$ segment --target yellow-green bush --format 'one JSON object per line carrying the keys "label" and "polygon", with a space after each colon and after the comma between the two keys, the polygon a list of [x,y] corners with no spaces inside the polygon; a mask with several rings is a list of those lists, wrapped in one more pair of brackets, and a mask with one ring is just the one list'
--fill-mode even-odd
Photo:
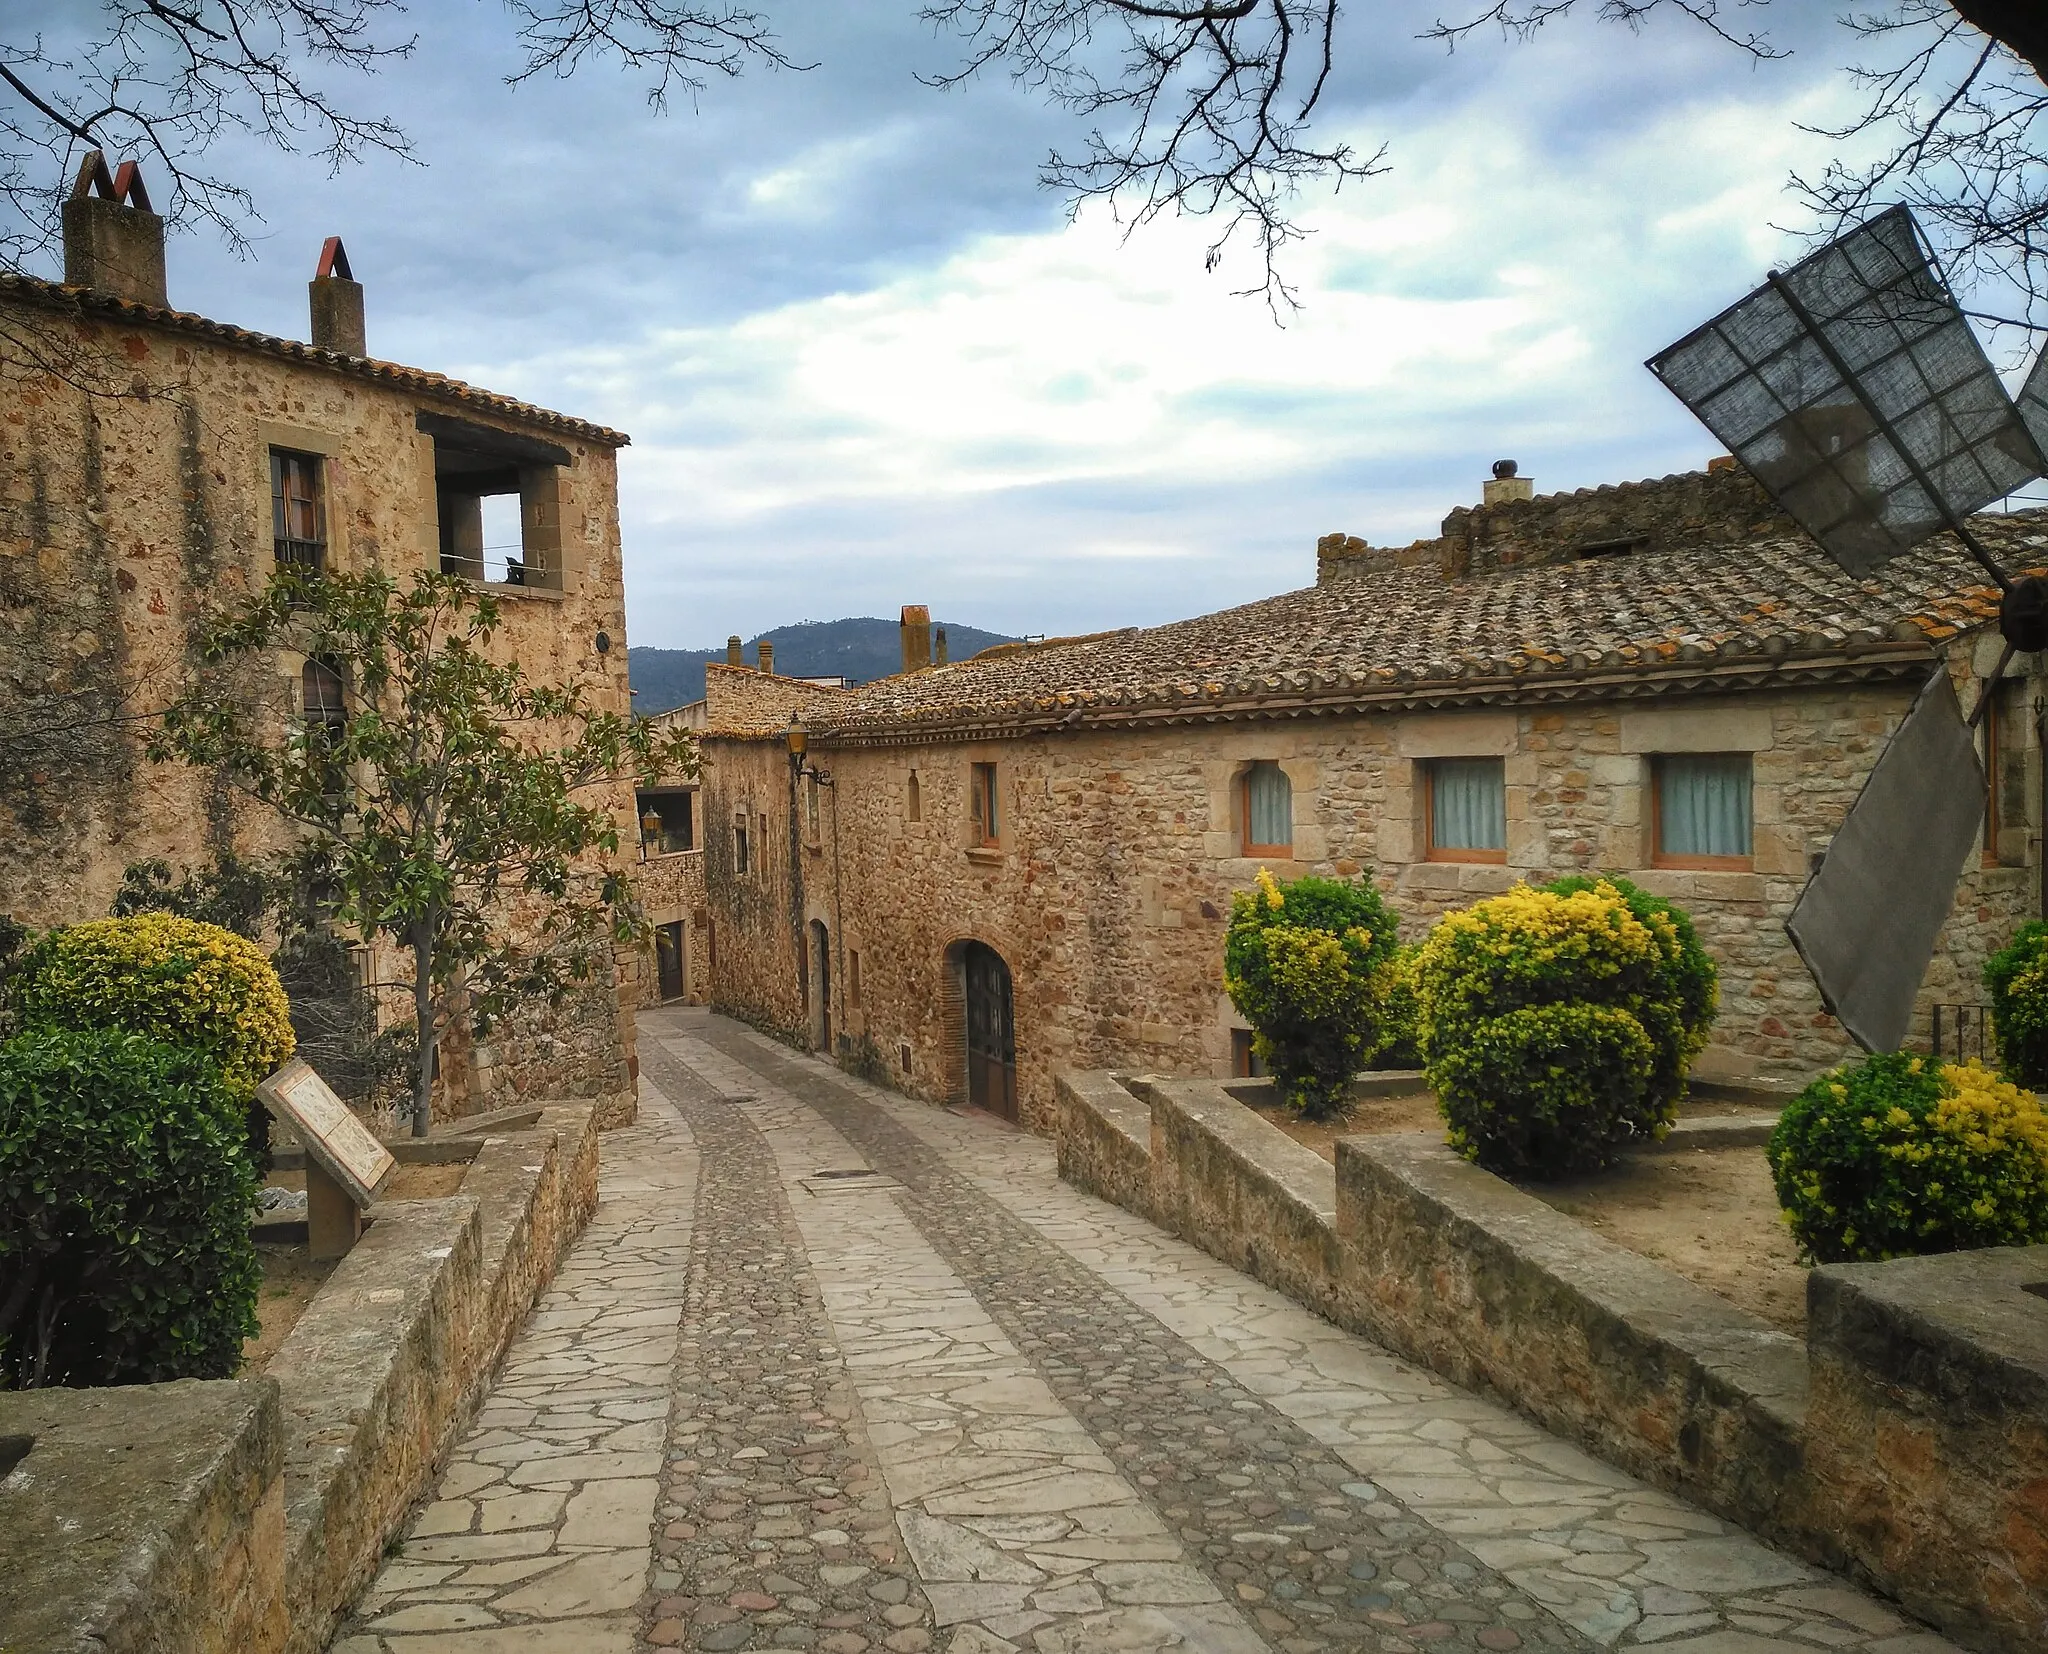
{"label": "yellow-green bush", "polygon": [[2019,1083],[2031,1087],[2048,1086],[2048,925],[2038,920],[2022,925],[2010,943],[1985,960],[1983,976],[1989,995],[2000,1068]]}
{"label": "yellow-green bush", "polygon": [[1899,1052],[1848,1064],[1814,1081],[1785,1110],[1766,1149],[1778,1197],[1803,1255],[1816,1262],[1857,1261],[2048,1241],[2048,1119],[2038,1098],[1976,1064],[1956,1065]]}
{"label": "yellow-green bush", "polygon": [[1311,1120],[1335,1117],[1348,1106],[1350,1078],[1385,1041],[1374,1011],[1379,975],[1394,952],[1395,922],[1369,880],[1347,882],[1307,876],[1282,886],[1261,868],[1255,890],[1236,894],[1225,946],[1225,984],[1233,1002],[1254,1029],[1254,1047],[1288,1104]]}
{"label": "yellow-green bush", "polygon": [[160,911],[77,924],[46,933],[29,948],[12,979],[12,1009],[20,1028],[121,1029],[165,1044],[204,1053],[218,1066],[229,1093],[245,1104],[253,1100],[256,1084],[290,1056],[295,1046],[286,994],[276,972],[259,946],[222,928]]}
{"label": "yellow-green bush", "polygon": [[1375,1014],[1387,1042],[1373,1057],[1374,1068],[1412,1070],[1421,1067],[1420,1010],[1416,976],[1420,946],[1399,946],[1380,971],[1374,990]]}
{"label": "yellow-green bush", "polygon": [[1632,1136],[1661,1136],[1674,1118],[1687,1066],[1705,1043],[1715,1000],[1714,972],[1683,914],[1620,880],[1573,879],[1547,889],[1519,884],[1503,895],[1445,916],[1421,948],[1416,967],[1423,1061],[1456,1149],[1492,1171],[1546,1177],[1603,1167]]}

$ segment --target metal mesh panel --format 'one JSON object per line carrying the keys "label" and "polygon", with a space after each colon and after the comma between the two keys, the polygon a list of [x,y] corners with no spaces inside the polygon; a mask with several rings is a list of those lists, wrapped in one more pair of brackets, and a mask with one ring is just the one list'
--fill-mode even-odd
{"label": "metal mesh panel", "polygon": [[2019,412],[2039,447],[2048,455],[2048,347],[2043,348],[2017,398]]}
{"label": "metal mesh panel", "polygon": [[1651,370],[1718,436],[1776,500],[1845,568],[1860,575],[1946,526],[1944,514],[1962,518],[2041,475],[2043,458],[1926,253],[1908,210],[1895,207],[1808,258],[1780,278],[1792,296],[1768,284],[1648,362]]}
{"label": "metal mesh panel", "polygon": [[1958,878],[1984,819],[1985,775],[1946,669],[1938,667],[1886,747],[1786,924],[1828,1007],[1866,1051],[1898,1050],[1910,1030],[1915,1000],[1943,924],[1952,909]]}

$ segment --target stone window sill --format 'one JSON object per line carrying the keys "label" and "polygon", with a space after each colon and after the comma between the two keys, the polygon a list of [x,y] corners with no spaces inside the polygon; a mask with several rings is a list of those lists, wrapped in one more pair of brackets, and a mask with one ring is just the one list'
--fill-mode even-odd
{"label": "stone window sill", "polygon": [[965,856],[971,863],[987,866],[1000,865],[1004,859],[1004,854],[1000,846],[973,846],[966,849]]}

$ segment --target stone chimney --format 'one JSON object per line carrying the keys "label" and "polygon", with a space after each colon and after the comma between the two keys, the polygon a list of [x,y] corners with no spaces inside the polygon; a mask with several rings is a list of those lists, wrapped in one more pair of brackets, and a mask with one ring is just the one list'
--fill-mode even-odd
{"label": "stone chimney", "polygon": [[943,627],[936,627],[933,636],[933,657],[935,666],[948,664],[949,656],[947,634]]}
{"label": "stone chimney", "polygon": [[764,636],[757,645],[759,670],[763,675],[774,675],[774,656],[772,643]]}
{"label": "stone chimney", "polygon": [[928,608],[923,605],[907,605],[901,609],[900,632],[902,667],[905,674],[928,669],[932,661],[931,623]]}
{"label": "stone chimney", "polygon": [[323,246],[315,276],[309,284],[312,345],[353,357],[367,357],[363,287],[355,281],[340,236],[329,236]]}
{"label": "stone chimney", "polygon": [[1483,505],[1490,506],[1531,499],[1533,495],[1533,480],[1518,475],[1518,463],[1510,458],[1493,462],[1492,477],[1483,484]]}
{"label": "stone chimney", "polygon": [[153,212],[137,163],[129,160],[110,173],[102,151],[93,150],[85,156],[71,193],[61,209],[66,284],[116,298],[168,309],[163,219]]}
{"label": "stone chimney", "polygon": [[729,635],[726,646],[726,665],[733,667],[744,667],[743,652],[743,640],[738,634]]}

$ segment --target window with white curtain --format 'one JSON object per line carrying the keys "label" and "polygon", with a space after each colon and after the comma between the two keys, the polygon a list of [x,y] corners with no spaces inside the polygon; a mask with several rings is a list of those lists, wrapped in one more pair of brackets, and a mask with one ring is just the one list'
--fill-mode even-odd
{"label": "window with white curtain", "polygon": [[1435,759],[1428,766],[1429,855],[1434,859],[1505,861],[1506,842],[1504,759],[1497,757]]}
{"label": "window with white curtain", "polygon": [[1655,831],[1654,860],[1669,864],[1747,864],[1753,852],[1752,759],[1749,753],[1665,754],[1654,759]]}
{"label": "window with white curtain", "polygon": [[1289,779],[1276,762],[1263,761],[1252,764],[1242,780],[1243,849],[1247,855],[1292,853],[1292,789]]}

